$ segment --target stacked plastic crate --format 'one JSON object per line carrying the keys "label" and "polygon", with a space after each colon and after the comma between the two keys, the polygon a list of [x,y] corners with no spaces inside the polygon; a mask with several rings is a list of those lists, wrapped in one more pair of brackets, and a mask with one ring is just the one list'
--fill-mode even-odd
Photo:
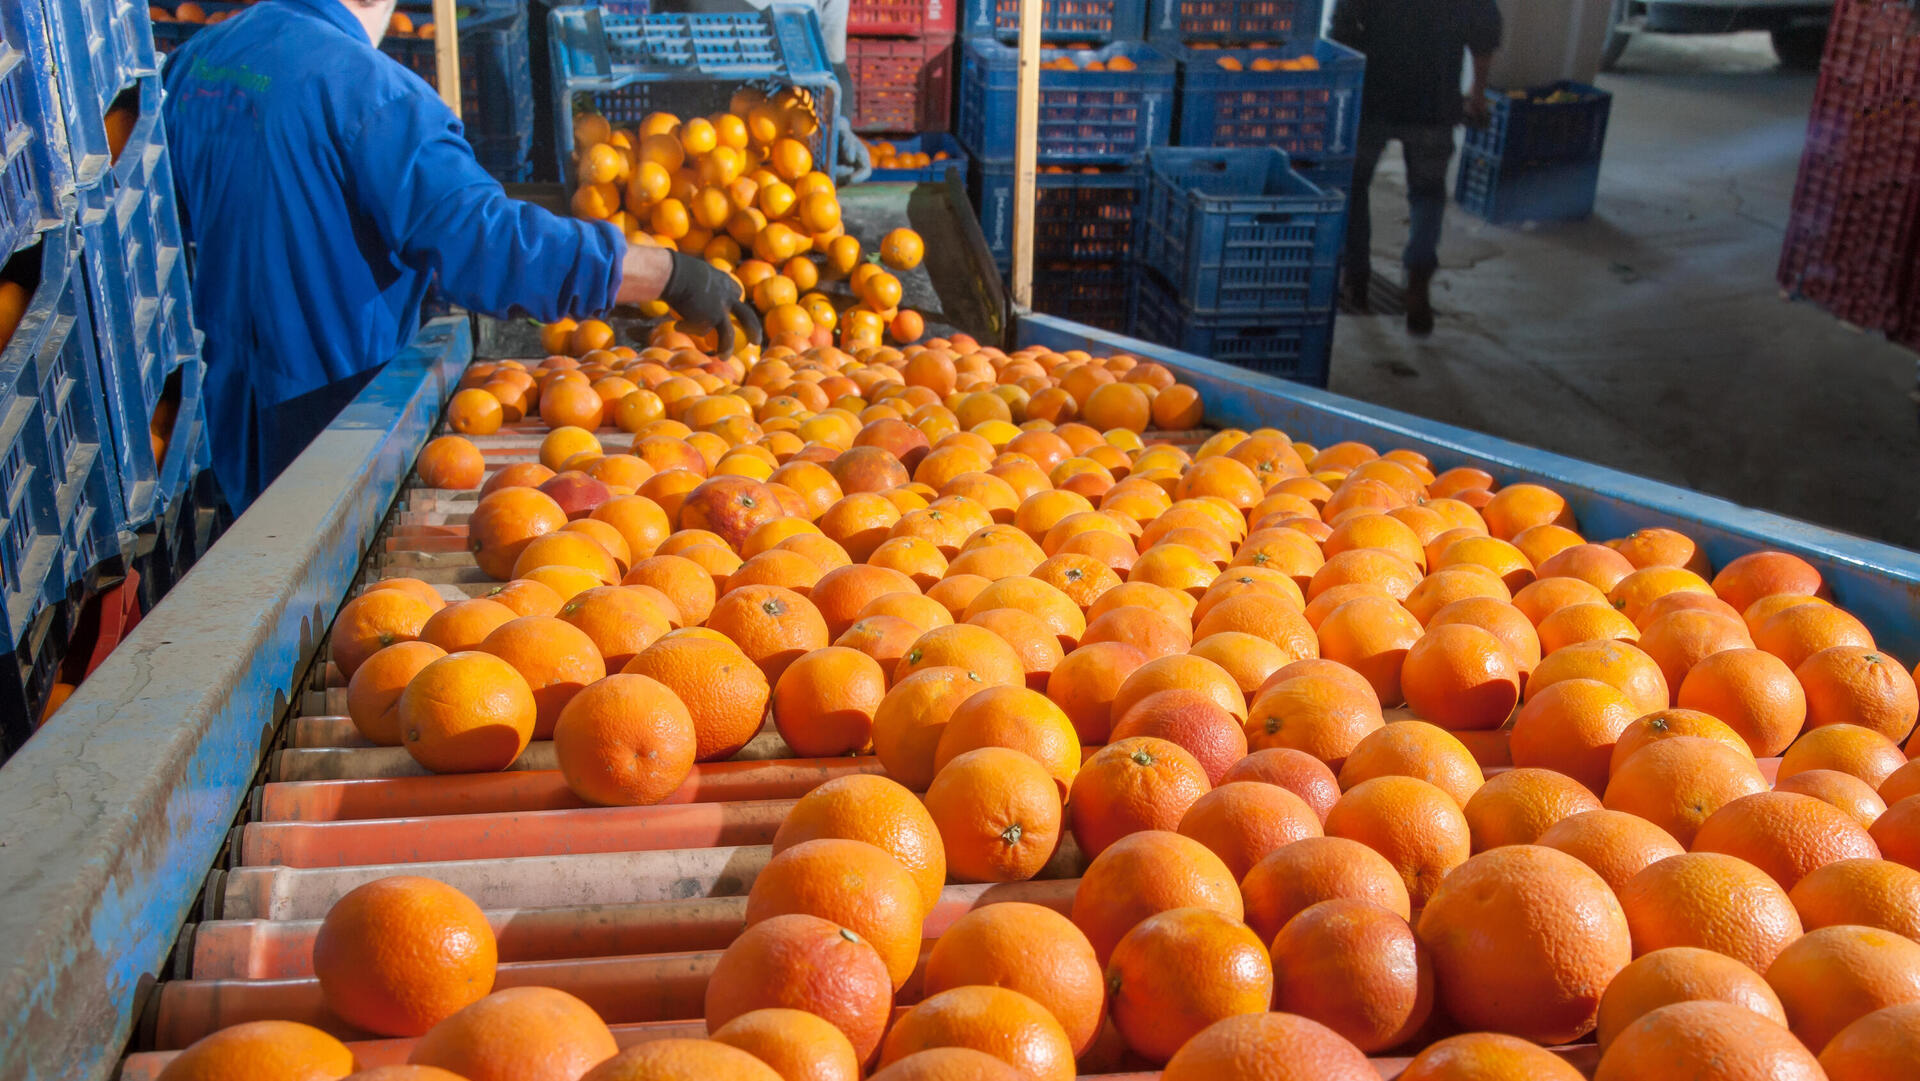
{"label": "stacked plastic crate", "polygon": [[1592,213],[1612,96],[1596,87],[1569,81],[1524,90],[1489,90],[1490,116],[1486,127],[1466,129],[1455,186],[1455,201],[1471,213],[1495,224],[1583,219]]}
{"label": "stacked plastic crate", "polygon": [[1322,0],[1152,0],[1147,23],[1148,37],[1177,60],[1180,92],[1173,144],[1184,147],[1277,148],[1288,154],[1293,168],[1321,187],[1349,190],[1362,101],[1365,61],[1354,49],[1320,38]]}
{"label": "stacked plastic crate", "polygon": [[[531,178],[535,109],[529,48],[528,5],[520,0],[462,0],[459,9],[461,115],[467,137],[484,169],[505,183],[524,181]],[[400,0],[381,48],[432,85],[437,85],[436,32],[430,0]],[[157,48],[165,53],[204,27],[230,18],[256,1],[165,0],[154,5],[153,35]]]}
{"label": "stacked plastic crate", "polygon": [[954,49],[957,0],[852,0],[848,14],[847,67],[853,84],[848,114],[856,131],[902,137],[945,132],[950,128],[955,60]]}
{"label": "stacked plastic crate", "polygon": [[1920,175],[1920,16],[1908,0],[1840,0],[1833,15],[1778,273],[1780,284],[1792,294],[1815,302],[1838,317],[1920,348],[1920,186],[1914,182]]}
{"label": "stacked plastic crate", "polygon": [[[1145,191],[1145,154],[1151,147],[1167,145],[1172,131],[1175,73],[1173,60],[1143,40],[1144,0],[1058,0],[1044,5],[1037,136],[1038,152],[1033,231],[1034,309],[1109,329],[1129,328],[1138,228]],[[1005,273],[1011,263],[1017,85],[1017,0],[970,0],[962,28],[957,135],[971,159],[970,189],[990,251]]]}
{"label": "stacked plastic crate", "polygon": [[1136,306],[1135,336],[1263,373],[1321,386],[1326,385],[1346,203],[1344,193],[1317,185],[1292,169],[1286,153],[1273,149],[1162,148],[1149,152]]}

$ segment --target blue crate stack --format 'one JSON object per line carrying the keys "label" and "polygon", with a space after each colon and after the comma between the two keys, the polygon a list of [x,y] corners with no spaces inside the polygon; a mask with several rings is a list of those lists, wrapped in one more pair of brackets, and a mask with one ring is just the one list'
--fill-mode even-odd
{"label": "blue crate stack", "polygon": [[[159,515],[179,505],[206,461],[200,400],[202,372],[187,266],[161,119],[157,56],[146,3],[120,0],[10,0],[0,6],[0,219],[0,291],[0,492],[0,656],[0,704],[33,703],[45,695],[79,604],[118,568]],[[18,725],[0,729],[0,752],[25,738]]]}
{"label": "blue crate stack", "polygon": [[[1046,4],[1043,14],[1033,263],[1034,309],[1111,330],[1130,329],[1140,217],[1145,197],[1145,154],[1173,137],[1176,72],[1171,57],[1145,40],[1145,0],[1079,0]],[[1017,4],[1012,0],[969,0],[962,12],[956,133],[970,158],[969,187],[989,248],[1004,275],[1011,266],[1014,125],[1017,91]]]}
{"label": "blue crate stack", "polygon": [[1338,271],[1361,107],[1365,58],[1343,45],[1320,38],[1322,0],[1150,0],[1146,36],[1174,60],[1179,80],[1171,147],[1149,154],[1145,216],[1134,302],[1136,335],[1254,370],[1317,385],[1327,380]]}
{"label": "blue crate stack", "polygon": [[1593,86],[1567,81],[1521,91],[1487,91],[1492,108],[1487,127],[1467,130],[1455,185],[1455,201],[1471,213],[1495,224],[1582,219],[1592,214],[1612,95]]}
{"label": "blue crate stack", "polygon": [[[503,184],[530,180],[534,169],[533,144],[536,112],[529,32],[529,7],[523,0],[462,0],[459,10],[461,117],[467,138],[483,167]],[[418,36],[434,22],[430,0],[400,0],[396,13],[406,17],[416,29],[413,37],[390,32],[382,42],[381,49],[432,85],[438,84],[434,37]],[[196,0],[209,21],[160,20],[153,23],[153,38],[158,51],[168,52],[208,24],[239,14],[256,1]],[[158,11],[177,11],[181,0],[159,0]]]}

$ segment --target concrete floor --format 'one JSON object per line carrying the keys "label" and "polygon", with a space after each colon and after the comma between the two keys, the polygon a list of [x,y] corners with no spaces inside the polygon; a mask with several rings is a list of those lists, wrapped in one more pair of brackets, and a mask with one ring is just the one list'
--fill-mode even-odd
{"label": "concrete floor", "polygon": [[[1585,222],[1518,229],[1491,226],[1450,207],[1435,295],[1440,329],[1426,342],[1408,339],[1398,316],[1342,316],[1337,325],[1331,385],[1337,392],[1908,547],[1920,549],[1920,425],[1916,425],[1914,353],[1843,325],[1810,304],[1783,301],[1774,277],[1816,79],[1779,70],[1764,34],[1714,37],[1641,36],[1600,85],[1615,94],[1595,215]],[[1404,181],[1392,148],[1374,187],[1376,272],[1398,280],[1397,257],[1405,236]]]}

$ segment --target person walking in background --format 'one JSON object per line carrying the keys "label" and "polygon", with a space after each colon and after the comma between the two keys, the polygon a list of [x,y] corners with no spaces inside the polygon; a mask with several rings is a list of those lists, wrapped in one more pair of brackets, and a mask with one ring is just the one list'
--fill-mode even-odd
{"label": "person walking in background", "polygon": [[[1339,0],[1331,21],[1330,37],[1365,54],[1367,62],[1345,246],[1343,293],[1351,306],[1366,312],[1371,274],[1370,183],[1388,142],[1401,142],[1406,171],[1411,231],[1402,257],[1406,278],[1406,326],[1415,337],[1431,334],[1434,324],[1431,291],[1447,194],[1446,176],[1454,148],[1454,128],[1461,123],[1484,124],[1489,111],[1485,95],[1488,67],[1502,40],[1502,18],[1495,0]],[[1460,90],[1463,60],[1468,53],[1473,61],[1471,89],[1463,96]]]}

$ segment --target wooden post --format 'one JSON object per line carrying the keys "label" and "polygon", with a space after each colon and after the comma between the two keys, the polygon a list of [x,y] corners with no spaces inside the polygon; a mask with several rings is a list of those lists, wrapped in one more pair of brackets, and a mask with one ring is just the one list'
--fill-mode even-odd
{"label": "wooden post", "polygon": [[1037,154],[1038,99],[1041,70],[1040,40],[1043,0],[1020,0],[1018,11],[1018,71],[1015,140],[1013,210],[1011,247],[1012,263],[1012,301],[1017,309],[1030,310],[1032,305],[1033,235]]}
{"label": "wooden post", "polygon": [[437,86],[439,95],[457,117],[462,113],[461,88],[459,66],[459,44],[456,9],[456,0],[433,0]]}

